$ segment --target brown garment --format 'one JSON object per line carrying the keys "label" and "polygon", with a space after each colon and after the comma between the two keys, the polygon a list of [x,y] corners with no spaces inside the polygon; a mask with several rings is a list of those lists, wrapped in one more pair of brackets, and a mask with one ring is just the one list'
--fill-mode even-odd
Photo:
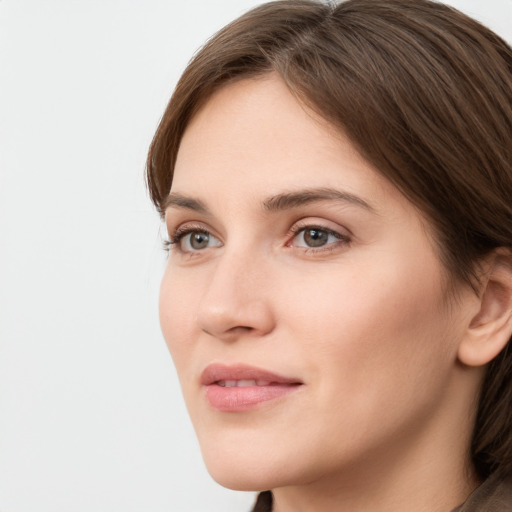
{"label": "brown garment", "polygon": [[512,474],[505,478],[491,477],[475,490],[462,505],[453,510],[452,512],[512,512]]}
{"label": "brown garment", "polygon": [[[474,491],[463,504],[456,508],[451,512],[512,512],[512,474],[508,478],[502,479],[495,477],[491,477]],[[270,491],[266,491],[259,494],[255,505],[251,512],[272,512],[272,495]]]}

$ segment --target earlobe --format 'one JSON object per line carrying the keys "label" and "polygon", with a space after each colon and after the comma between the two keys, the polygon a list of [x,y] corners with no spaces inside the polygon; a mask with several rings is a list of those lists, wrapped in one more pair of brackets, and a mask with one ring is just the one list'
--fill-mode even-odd
{"label": "earlobe", "polygon": [[507,344],[512,334],[512,253],[508,250],[501,248],[493,252],[488,261],[487,269],[482,278],[478,312],[472,317],[465,336],[459,345],[458,358],[462,363],[468,366],[483,366],[496,357]]}

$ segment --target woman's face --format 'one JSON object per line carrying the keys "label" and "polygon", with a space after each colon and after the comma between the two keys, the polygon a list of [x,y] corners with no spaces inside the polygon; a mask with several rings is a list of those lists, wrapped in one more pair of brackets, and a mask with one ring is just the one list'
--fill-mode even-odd
{"label": "woman's face", "polygon": [[451,308],[445,290],[446,278],[427,226],[414,206],[364,160],[344,136],[302,106],[279,79],[271,75],[264,79],[241,81],[224,87],[204,106],[189,125],[181,143],[165,217],[172,244],[161,289],[160,312],[162,329],[177,368],[187,406],[211,475],[222,484],[237,489],[260,489],[306,483],[388,460],[404,449],[441,435],[448,426],[465,420],[452,392],[457,370],[457,347],[470,318],[464,307]]}

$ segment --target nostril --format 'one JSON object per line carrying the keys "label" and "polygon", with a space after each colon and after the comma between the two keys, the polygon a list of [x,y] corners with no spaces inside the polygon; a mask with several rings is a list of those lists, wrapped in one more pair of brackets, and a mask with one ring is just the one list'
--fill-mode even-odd
{"label": "nostril", "polygon": [[237,287],[226,288],[225,281],[219,280],[216,286],[211,286],[199,305],[196,316],[197,327],[210,336],[231,341],[241,336],[248,336],[265,335],[274,328],[274,316],[270,301],[266,299],[257,299],[244,287],[243,292]]}
{"label": "nostril", "polygon": [[241,326],[234,326],[230,328],[223,330],[217,330],[213,328],[203,327],[201,329],[204,333],[213,338],[219,339],[228,342],[233,342],[238,340],[242,338],[253,338],[267,334],[265,331],[260,330],[256,327],[240,325]]}
{"label": "nostril", "polygon": [[246,326],[236,326],[238,327],[234,327],[231,329],[229,330],[239,330],[245,332],[254,330],[254,327]]}

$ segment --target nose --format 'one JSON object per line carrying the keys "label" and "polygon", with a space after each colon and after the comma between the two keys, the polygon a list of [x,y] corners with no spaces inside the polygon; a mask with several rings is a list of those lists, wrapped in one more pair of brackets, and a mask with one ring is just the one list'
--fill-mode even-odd
{"label": "nose", "polygon": [[242,337],[262,337],[270,333],[275,328],[275,320],[272,307],[271,293],[268,284],[269,278],[264,259],[238,251],[226,252],[218,257],[212,266],[208,281],[197,311],[197,324],[202,331],[218,339],[225,341],[234,341]]}

